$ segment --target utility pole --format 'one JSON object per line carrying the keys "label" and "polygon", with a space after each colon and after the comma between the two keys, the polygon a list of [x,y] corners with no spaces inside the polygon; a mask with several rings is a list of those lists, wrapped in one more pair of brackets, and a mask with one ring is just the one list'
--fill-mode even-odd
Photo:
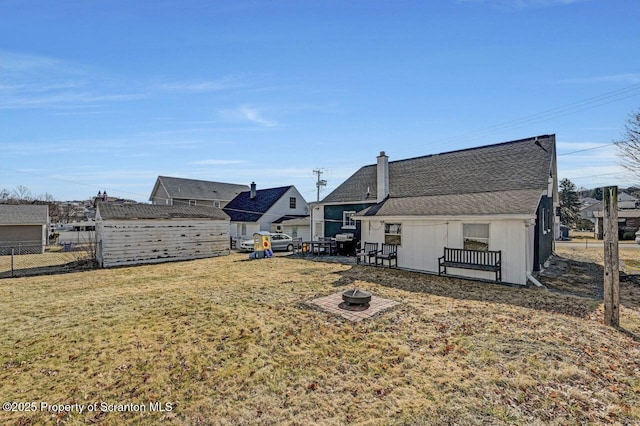
{"label": "utility pole", "polygon": [[317,175],[317,180],[316,184],[317,190],[317,202],[319,202],[319,199],[321,187],[323,187],[327,185],[327,181],[320,178],[323,173],[324,172],[320,169],[315,169],[314,168],[313,173]]}
{"label": "utility pole", "polygon": [[617,185],[603,188],[604,207],[603,216],[604,258],[604,298],[605,316],[604,321],[606,325],[617,327],[619,326],[619,267],[617,205],[617,200],[618,190]]}

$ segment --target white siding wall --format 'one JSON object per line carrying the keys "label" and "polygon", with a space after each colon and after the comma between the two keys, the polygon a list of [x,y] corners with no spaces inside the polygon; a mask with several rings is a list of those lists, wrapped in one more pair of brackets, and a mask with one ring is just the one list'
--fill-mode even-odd
{"label": "white siding wall", "polygon": [[104,267],[162,262],[178,260],[185,260],[218,256],[229,254],[229,221],[202,220],[115,220],[113,221],[98,221],[96,227],[98,246],[98,262]]}
{"label": "white siding wall", "polygon": [[[259,221],[261,231],[271,231],[271,226],[272,222],[286,215],[307,215],[309,211],[308,206],[304,198],[295,187],[291,187],[279,200],[275,202],[271,208],[264,214],[262,216]],[[291,210],[290,206],[290,197],[296,197],[296,208]]]}
{"label": "white siding wall", "polygon": [[[309,241],[310,239],[310,226],[303,226],[299,225],[298,227],[297,225],[297,238],[302,238],[303,241]],[[283,226],[283,233],[287,234],[295,238],[293,234],[293,226],[285,226],[287,225]]]}
{"label": "white siding wall", "polygon": [[[398,250],[398,267],[438,273],[438,258],[443,255],[444,247],[455,248],[463,248],[463,223],[489,223],[489,250],[502,250],[502,281],[526,285],[527,259],[527,248],[529,236],[523,220],[501,220],[497,219],[450,221],[420,219],[408,220],[385,218],[386,223],[402,223],[402,243]],[[378,219],[362,222],[362,241],[384,243],[384,223]],[[447,272],[453,275],[494,280],[496,275],[490,272],[448,268]]]}
{"label": "white siding wall", "polygon": [[231,222],[230,225],[230,236],[235,239],[241,241],[253,238],[253,234],[261,230],[259,224],[254,222],[244,222],[246,226],[246,232],[244,235],[242,232],[242,228],[243,222]]}
{"label": "white siding wall", "polygon": [[311,220],[311,236],[310,240],[317,240],[319,236],[324,236],[324,205],[317,205],[310,208]]}

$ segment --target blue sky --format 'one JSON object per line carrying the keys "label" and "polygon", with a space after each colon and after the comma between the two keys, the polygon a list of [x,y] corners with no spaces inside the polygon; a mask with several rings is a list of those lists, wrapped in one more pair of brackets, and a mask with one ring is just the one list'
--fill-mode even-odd
{"label": "blue sky", "polygon": [[490,144],[550,133],[557,134],[559,175],[585,187],[639,183],[621,169],[612,140],[621,137],[628,114],[640,108],[640,5],[637,0],[588,0],[278,1],[172,1],[0,0],[0,189],[26,185],[35,196],[47,192],[59,200],[85,199],[105,189],[112,195],[146,202],[158,174],[245,184],[255,181],[260,188],[294,184],[310,202],[316,198],[314,169],[323,169],[328,185],[321,195],[326,195],[360,167],[372,163],[382,149],[394,160]]}

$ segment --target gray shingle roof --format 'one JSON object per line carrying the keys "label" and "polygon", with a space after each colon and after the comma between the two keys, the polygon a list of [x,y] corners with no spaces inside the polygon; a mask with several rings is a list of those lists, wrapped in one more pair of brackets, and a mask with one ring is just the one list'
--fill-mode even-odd
{"label": "gray shingle roof", "polygon": [[460,194],[397,198],[390,198],[384,202],[360,212],[359,215],[370,216],[378,215],[383,216],[452,216],[497,215],[527,215],[536,211],[542,191],[534,189],[521,190]]}
{"label": "gray shingle roof", "polygon": [[0,204],[0,225],[40,225],[47,224],[48,220],[48,205],[18,205]]}
{"label": "gray shingle roof", "polygon": [[232,221],[237,222],[256,222],[293,186],[282,187],[257,190],[255,198],[251,200],[251,192],[247,191],[239,194],[224,207],[224,211],[229,215]]}
{"label": "gray shingle roof", "polygon": [[250,190],[249,186],[245,185],[226,183],[162,176],[157,178],[167,191],[170,198],[194,199],[201,200],[231,200],[236,197],[239,193]]}
{"label": "gray shingle roof", "polygon": [[[545,135],[532,138],[469,149],[402,160],[389,162],[389,174],[390,198],[419,197],[427,197],[437,195],[448,195],[512,191],[527,189],[537,189],[541,191],[546,190],[551,170],[552,160],[555,155],[555,135]],[[321,201],[324,203],[333,203],[371,201],[375,202],[377,190],[376,173],[376,165],[372,164],[361,168]]]}
{"label": "gray shingle roof", "polygon": [[229,220],[229,216],[225,214],[222,210],[216,207],[204,206],[172,205],[124,204],[99,203],[98,208],[100,216],[103,220],[125,220],[148,219],[183,219],[181,218],[220,220]]}

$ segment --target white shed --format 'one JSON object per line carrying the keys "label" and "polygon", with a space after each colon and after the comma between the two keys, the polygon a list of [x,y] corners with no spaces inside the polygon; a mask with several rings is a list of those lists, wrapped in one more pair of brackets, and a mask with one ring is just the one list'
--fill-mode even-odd
{"label": "white shed", "polygon": [[96,220],[97,261],[101,267],[109,267],[194,259],[228,255],[230,243],[229,232],[229,218],[221,209],[214,207],[174,205],[169,206],[136,204],[128,205],[101,203],[97,207]]}

